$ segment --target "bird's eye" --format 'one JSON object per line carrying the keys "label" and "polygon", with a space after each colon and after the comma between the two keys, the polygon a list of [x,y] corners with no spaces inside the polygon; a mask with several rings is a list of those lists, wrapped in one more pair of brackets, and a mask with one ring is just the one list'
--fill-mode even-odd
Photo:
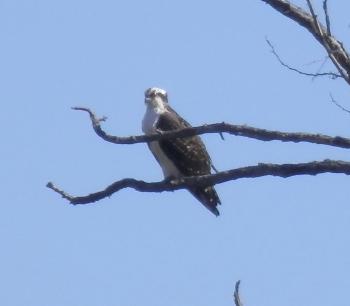
{"label": "bird's eye", "polygon": [[160,95],[162,99],[166,101],[167,99],[167,94],[165,93],[159,93],[159,95]]}

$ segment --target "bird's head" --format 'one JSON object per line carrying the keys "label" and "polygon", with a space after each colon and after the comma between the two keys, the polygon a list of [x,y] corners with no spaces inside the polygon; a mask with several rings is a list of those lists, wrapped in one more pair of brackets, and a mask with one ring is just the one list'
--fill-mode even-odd
{"label": "bird's head", "polygon": [[145,92],[145,105],[146,103],[147,107],[160,108],[165,108],[165,106],[168,102],[167,92],[164,90],[159,88],[153,87],[152,88],[148,88]]}

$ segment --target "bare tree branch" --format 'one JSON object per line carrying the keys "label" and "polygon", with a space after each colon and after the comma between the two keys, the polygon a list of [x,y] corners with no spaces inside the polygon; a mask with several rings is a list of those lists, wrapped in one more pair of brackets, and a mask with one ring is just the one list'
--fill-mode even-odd
{"label": "bare tree branch", "polygon": [[237,136],[252,138],[263,141],[271,141],[276,140],[284,142],[296,142],[294,143],[305,142],[349,149],[350,147],[350,139],[338,136],[335,137],[319,134],[286,132],[274,131],[252,127],[244,125],[234,125],[223,122],[182,129],[177,131],[165,132],[161,134],[132,136],[126,137],[121,137],[110,135],[103,131],[100,123],[106,120],[106,116],[99,120],[96,116],[90,109],[82,107],[74,107],[75,110],[81,110],[89,113],[93,128],[97,135],[109,142],[116,144],[132,144],[149,142],[162,139],[180,138],[209,133],[226,133]]}
{"label": "bare tree branch", "polygon": [[316,15],[312,5],[311,0],[306,0],[307,3],[311,14],[313,18],[314,24],[314,26],[316,30],[318,35],[323,35],[323,33],[319,23],[318,22],[317,15]]}
{"label": "bare tree branch", "polygon": [[336,101],[331,93],[330,92],[330,97],[332,102],[339,108],[343,111],[349,113],[350,113],[350,110],[344,107]]}
{"label": "bare tree branch", "polygon": [[323,8],[325,16],[326,23],[327,29],[327,35],[330,36],[331,36],[331,27],[329,15],[328,10],[328,0],[324,0],[323,3]]}
{"label": "bare tree branch", "polygon": [[318,21],[310,0],[306,0],[310,10],[310,14],[301,8],[285,0],[261,0],[268,4],[285,16],[295,21],[300,25],[308,30],[325,49],[328,55],[344,80],[350,85],[350,57],[348,53],[341,42],[337,40],[334,36],[328,34],[329,31],[321,24]]}
{"label": "bare tree branch", "polygon": [[302,71],[296,68],[292,67],[284,62],[278,54],[275,49],[272,43],[266,38],[265,39],[267,43],[270,47],[273,54],[277,59],[281,65],[292,71],[296,72],[302,75],[314,77],[327,76],[329,76],[334,79],[337,78],[342,77],[341,75],[333,72],[329,72],[323,73],[319,72],[315,73],[310,73]]}
{"label": "bare tree branch", "polygon": [[234,298],[235,306],[243,306],[243,302],[242,304],[239,293],[240,281],[241,280],[237,281],[235,285]]}
{"label": "bare tree branch", "polygon": [[190,177],[185,177],[178,179],[155,182],[147,182],[130,178],[126,178],[115,182],[103,190],[84,196],[73,196],[61,190],[52,183],[48,182],[47,187],[58,193],[72,204],[86,204],[95,202],[107,197],[125,188],[131,188],[140,192],[156,192],[173,191],[181,189],[185,189],[191,186],[205,186],[214,185],[244,178],[255,178],[265,176],[276,176],[285,178],[298,175],[315,175],[323,173],[342,173],[350,176],[350,162],[329,160],[292,164],[271,164],[261,163],[255,166],[243,167],[220,172],[215,174]]}
{"label": "bare tree branch", "polygon": [[[350,86],[350,77],[349,73],[346,73],[341,65],[338,61],[334,54],[334,49],[333,51],[328,43],[328,42],[327,38],[331,37],[327,35],[324,31],[324,27],[321,27],[316,14],[314,10],[312,5],[311,0],[307,0],[307,3],[314,22],[315,29],[318,34],[322,39],[322,44],[323,46],[326,50],[330,59],[331,59],[333,63],[336,67],[339,72],[342,76],[348,83]],[[343,46],[340,43],[339,47]]]}

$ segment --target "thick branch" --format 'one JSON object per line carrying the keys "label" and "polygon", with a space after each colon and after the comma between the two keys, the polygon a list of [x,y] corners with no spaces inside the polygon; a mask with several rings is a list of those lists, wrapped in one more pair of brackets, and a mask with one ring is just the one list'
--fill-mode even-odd
{"label": "thick branch", "polygon": [[306,12],[301,8],[285,0],[261,0],[268,4],[285,16],[295,21],[300,25],[307,29],[326,50],[330,58],[346,82],[350,85],[350,56],[343,46],[343,44],[330,34],[330,30],[323,26],[317,19],[312,7],[311,2],[307,0],[311,13]]}
{"label": "thick branch", "polygon": [[90,109],[81,107],[75,107],[72,109],[85,111],[89,113],[93,128],[97,135],[109,142],[117,144],[132,144],[149,142],[166,138],[178,138],[210,133],[227,133],[233,135],[257,139],[257,140],[266,141],[278,140],[284,142],[306,142],[350,149],[350,139],[338,136],[334,137],[320,134],[300,133],[294,133],[275,131],[266,130],[243,125],[234,125],[223,122],[194,127],[171,132],[165,132],[161,134],[132,136],[126,137],[111,136],[101,129],[100,122],[105,120],[107,118],[98,119],[94,113]]}
{"label": "thick branch", "polygon": [[156,192],[173,191],[181,189],[185,189],[191,186],[204,186],[213,185],[244,178],[253,178],[265,176],[277,176],[285,178],[297,175],[315,175],[323,173],[342,173],[350,176],[350,162],[330,160],[316,161],[307,163],[291,164],[269,164],[261,163],[255,166],[251,166],[239,168],[221,172],[215,174],[200,176],[183,178],[171,181],[150,182],[150,183],[130,178],[126,178],[119,181],[115,182],[103,190],[84,196],[72,196],[61,190],[52,183],[48,183],[47,187],[53,190],[73,204],[86,204],[94,202],[110,196],[124,188],[131,188],[141,192]]}

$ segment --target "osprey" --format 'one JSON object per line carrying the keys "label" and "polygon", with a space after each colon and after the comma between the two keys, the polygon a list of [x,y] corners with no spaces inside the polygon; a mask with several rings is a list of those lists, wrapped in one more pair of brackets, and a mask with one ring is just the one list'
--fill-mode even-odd
{"label": "osprey", "polygon": [[[162,169],[165,179],[177,178],[191,176],[206,175],[211,173],[212,162],[203,142],[199,136],[192,136],[183,138],[164,139],[148,143],[149,148]],[[166,91],[159,88],[150,88],[145,91],[145,96],[146,112],[142,122],[142,130],[146,135],[191,127],[191,125],[180,116],[169,105]],[[219,198],[213,186],[197,187],[188,187],[188,189],[201,203],[217,216],[220,214],[216,206],[221,203]]]}

